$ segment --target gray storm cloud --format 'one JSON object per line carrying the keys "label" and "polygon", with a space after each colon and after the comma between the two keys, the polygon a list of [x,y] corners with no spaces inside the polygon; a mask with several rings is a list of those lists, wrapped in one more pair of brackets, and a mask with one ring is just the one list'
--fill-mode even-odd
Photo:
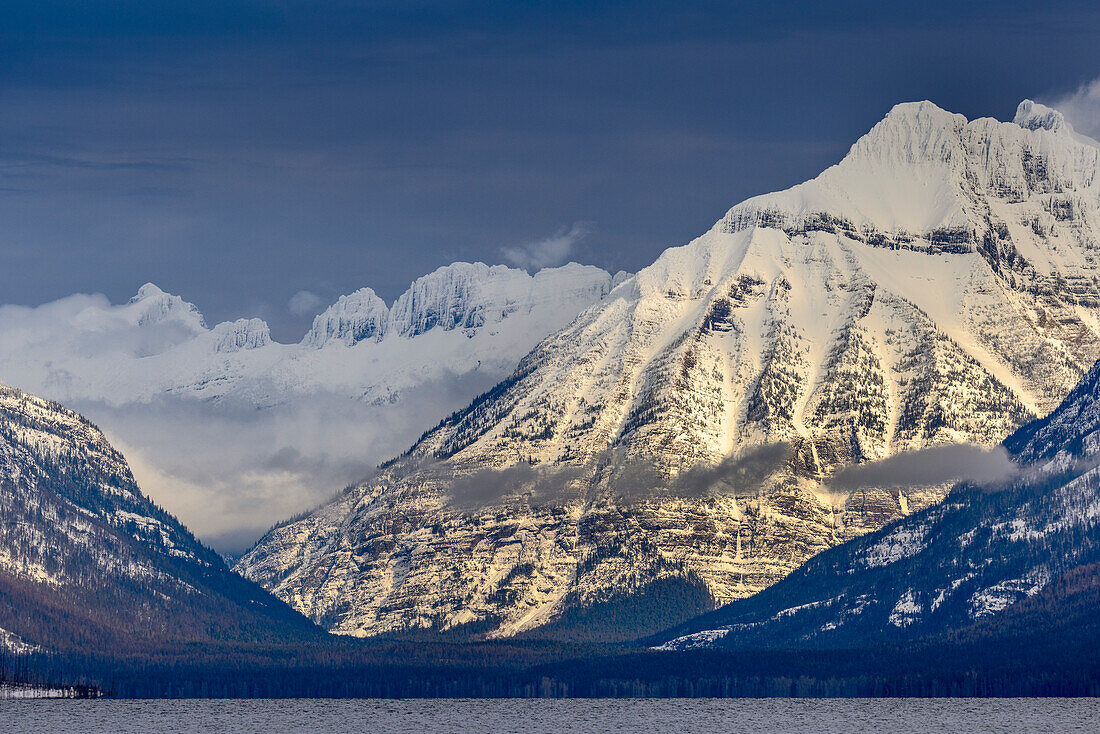
{"label": "gray storm cloud", "polygon": [[516,501],[524,501],[534,506],[557,505],[580,495],[576,482],[583,474],[579,467],[538,467],[522,463],[502,470],[486,469],[454,479],[450,484],[449,494],[453,508],[464,511],[475,511],[488,507]]}
{"label": "gray storm cloud", "polygon": [[682,499],[699,499],[719,495],[740,495],[756,493],[768,478],[784,468],[792,453],[792,445],[784,442],[751,447],[727,457],[717,464],[700,464],[665,479],[653,464],[639,460],[613,462],[609,484],[612,495],[626,502],[634,502],[657,498]]}
{"label": "gray storm cloud", "polygon": [[694,467],[678,475],[673,482],[673,489],[676,494],[685,498],[706,496],[719,493],[748,493],[757,491],[768,478],[785,467],[793,452],[791,444],[784,442],[748,448],[737,454],[728,457],[716,465],[705,465]]}

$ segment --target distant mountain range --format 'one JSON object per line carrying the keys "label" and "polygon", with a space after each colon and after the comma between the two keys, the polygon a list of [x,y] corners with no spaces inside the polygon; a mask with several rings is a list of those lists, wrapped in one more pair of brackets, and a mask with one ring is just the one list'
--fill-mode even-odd
{"label": "distant mountain range", "polygon": [[102,296],[74,296],[34,308],[0,306],[0,380],[80,409],[100,424],[130,458],[141,484],[211,538],[228,533],[253,540],[274,521],[316,504],[347,482],[361,478],[374,464],[403,449],[428,427],[504,377],[540,339],[568,324],[580,311],[600,301],[626,274],[612,276],[597,268],[573,264],[529,274],[509,267],[457,262],[416,280],[389,308],[369,287],[343,297],[319,315],[299,345],[272,342],[267,324],[256,318],[220,323],[209,329],[197,307],[148,283],[126,304],[112,305]]}
{"label": "distant mountain range", "polygon": [[[126,305],[110,305],[102,296],[76,296],[35,308],[6,306],[0,311],[1,369],[6,380],[36,389],[45,388],[62,400],[96,400],[115,405],[146,401],[168,394],[214,400],[243,398],[256,407],[271,407],[303,394],[327,392],[380,404],[406,399],[407,392],[446,373],[460,374],[478,369],[506,373],[543,336],[562,327],[610,291],[615,279],[598,268],[573,264],[529,275],[520,269],[457,262],[416,280],[389,308],[369,287],[345,296],[318,315],[299,345],[272,342],[266,322],[255,318],[220,323],[209,329],[196,306],[151,284],[144,285]],[[420,338],[432,334],[431,345]]]}
{"label": "distant mountain range", "polygon": [[[1100,145],[1075,133],[1058,112],[1025,100],[1012,122],[964,118],[925,102],[898,105],[835,165],[810,182],[736,205],[705,236],[670,250],[525,356],[512,375],[442,422],[400,457],[308,516],[273,529],[236,568],[330,630],[359,636],[427,627],[501,636],[577,628],[577,620],[601,617],[624,638],[664,624],[760,591],[823,550],[938,502],[960,475],[855,487],[833,481],[837,469],[950,442],[996,445],[1020,425],[1056,407],[1100,355]],[[680,599],[681,608],[655,617],[634,599]]]}

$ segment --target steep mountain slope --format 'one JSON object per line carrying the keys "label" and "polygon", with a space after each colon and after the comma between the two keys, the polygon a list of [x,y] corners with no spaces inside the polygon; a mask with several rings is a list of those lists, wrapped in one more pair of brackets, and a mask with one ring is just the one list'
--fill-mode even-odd
{"label": "steep mountain slope", "polygon": [[200,544],[181,524],[141,494],[125,461],[96,428],[80,416],[58,405],[0,385],[0,568],[0,643],[10,652],[62,651],[123,653],[153,641],[297,639],[320,636],[312,624],[255,585],[233,574],[217,554]]}
{"label": "steep mountain slope", "polygon": [[110,305],[102,296],[75,296],[36,308],[0,307],[0,380],[73,406],[96,420],[128,456],[144,487],[204,534],[250,531],[252,541],[275,520],[317,504],[335,487],[364,476],[368,468],[408,446],[427,427],[509,374],[538,340],[568,324],[579,312],[604,297],[616,280],[599,268],[571,264],[530,275],[520,269],[455,262],[415,281],[389,308],[369,287],[343,297],[319,315],[299,345],[272,342],[267,325],[259,319],[242,319],[208,328],[196,307],[147,283],[126,305]]}
{"label": "steep mountain slope", "polygon": [[987,634],[1005,625],[1019,627],[1019,621],[1041,613],[1049,603],[1030,603],[1001,620],[997,615],[1065,576],[1088,580],[1095,573],[1074,570],[1100,560],[1100,362],[1051,415],[1024,426],[1004,442],[1024,468],[1007,486],[960,488],[939,505],[816,557],[783,581],[752,598],[732,604],[664,636],[669,647],[868,644],[960,630],[954,637],[968,638],[973,630]]}
{"label": "steep mountain slope", "polygon": [[1100,354],[1100,146],[1074,133],[1057,112],[1024,101],[1013,123],[966,119],[925,102],[898,105],[836,164],[808,183],[738,204],[703,237],[667,252],[563,330],[541,342],[507,379],[426,434],[407,455],[309,516],[273,530],[238,564],[240,570],[334,632],[366,634],[430,625],[446,628],[467,624],[502,635],[532,629],[571,611],[594,608],[669,577],[705,584],[715,604],[746,596],[774,583],[818,552],[939,500],[949,485],[843,493],[826,482],[837,467],[949,441],[996,444],[1023,422],[1056,406]]}

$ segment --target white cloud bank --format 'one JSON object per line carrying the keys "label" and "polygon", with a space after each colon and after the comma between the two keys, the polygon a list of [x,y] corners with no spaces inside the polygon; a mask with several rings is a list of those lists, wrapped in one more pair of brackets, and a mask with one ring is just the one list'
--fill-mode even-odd
{"label": "white cloud bank", "polygon": [[[327,344],[282,344],[271,341],[262,320],[246,319],[209,326],[194,305],[148,284],[129,303],[113,304],[103,295],[75,295],[35,307],[0,305],[0,382],[64,404],[90,418],[126,456],[142,489],[218,550],[239,553],[273,523],[315,506],[349,483],[363,478],[373,466],[406,450],[421,433],[507,376],[538,340],[563,326],[607,291],[611,277],[601,269],[573,266],[533,276],[487,270],[481,290],[471,287],[470,308],[489,315],[485,330],[433,328],[417,335]],[[448,276],[437,271],[420,290],[430,295]],[[515,310],[491,305],[506,298]],[[299,308],[314,301],[303,296]]]}
{"label": "white cloud bank", "polygon": [[328,392],[296,396],[276,406],[260,409],[241,400],[200,401],[187,396],[167,396],[148,402],[114,405],[98,401],[76,400],[68,404],[93,420],[127,459],[142,490],[174,514],[220,552],[240,553],[276,522],[319,505],[347,485],[365,478],[378,463],[402,452],[426,429],[447,412],[462,407],[472,395],[491,387],[492,379],[456,377],[418,388],[413,396],[390,405],[371,404]]}

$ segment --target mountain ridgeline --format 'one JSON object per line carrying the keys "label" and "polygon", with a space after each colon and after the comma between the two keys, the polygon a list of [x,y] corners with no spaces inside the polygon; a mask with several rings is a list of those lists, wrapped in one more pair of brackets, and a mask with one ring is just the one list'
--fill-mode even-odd
{"label": "mountain ridgeline", "polygon": [[[954,512],[955,502],[921,513],[944,498],[952,482],[845,490],[830,482],[838,468],[956,441],[994,446],[1023,424],[1056,408],[1100,355],[1100,146],[1074,132],[1058,112],[1025,100],[1012,122],[966,119],[925,102],[898,105],[835,165],[804,185],[737,204],[704,236],[667,252],[525,355],[512,375],[425,434],[407,453],[309,515],[273,529],[241,560],[236,568],[329,630],[358,636],[418,629],[469,630],[492,636],[559,634],[601,610],[623,614],[622,624],[604,623],[603,638],[646,633],[631,621],[646,617],[656,627],[765,589],[820,552],[911,514]],[[647,597],[679,600],[680,609],[649,616],[630,601]],[[1040,584],[1048,575],[1013,574],[1019,584]],[[1013,597],[1009,591],[987,595],[991,609]]]}
{"label": "mountain ridgeline", "polygon": [[[255,318],[207,328],[196,308],[149,285],[124,307],[86,307],[67,325],[104,342],[64,341],[83,372],[50,382],[89,390],[110,364],[141,363],[140,371],[120,375],[124,401],[171,384],[194,397],[254,401],[307,389],[287,369],[328,383],[346,359],[400,375],[400,359],[481,354],[546,333],[509,376],[428,430],[411,448],[316,510],[276,525],[231,569],[177,520],[142,493],[124,457],[88,419],[58,404],[0,384],[0,681],[67,685],[131,696],[1072,695],[1100,693],[1096,609],[1100,586],[1100,144],[1076,134],[1055,110],[1024,101],[1013,122],[969,121],[926,103],[898,105],[835,166],[805,184],[736,205],[711,231],[629,278],[573,265],[536,274],[460,263],[421,279],[390,307],[365,288],[322,312],[299,346],[278,345]],[[962,441],[997,449],[960,454],[997,463],[994,479],[939,466],[902,478],[902,466],[944,463]],[[210,393],[176,379],[183,373],[208,375]],[[400,383],[406,387],[434,380],[426,371]]]}
{"label": "mountain ridgeline", "polygon": [[330,392],[351,399],[383,404],[439,377],[441,367],[424,356],[431,352],[450,372],[461,373],[480,365],[500,379],[540,338],[568,324],[580,311],[597,302],[628,275],[613,276],[598,268],[573,263],[532,274],[512,267],[456,262],[415,280],[389,307],[370,287],[345,295],[314,317],[312,325],[299,344],[276,343],[263,319],[245,318],[209,326],[196,306],[147,282],[126,304],[114,305],[101,296],[76,295],[32,309],[12,306],[0,307],[0,378],[36,393],[47,393],[61,401],[98,401],[114,406],[145,402],[167,393],[202,400],[236,400],[260,408],[280,405],[297,396]]}

